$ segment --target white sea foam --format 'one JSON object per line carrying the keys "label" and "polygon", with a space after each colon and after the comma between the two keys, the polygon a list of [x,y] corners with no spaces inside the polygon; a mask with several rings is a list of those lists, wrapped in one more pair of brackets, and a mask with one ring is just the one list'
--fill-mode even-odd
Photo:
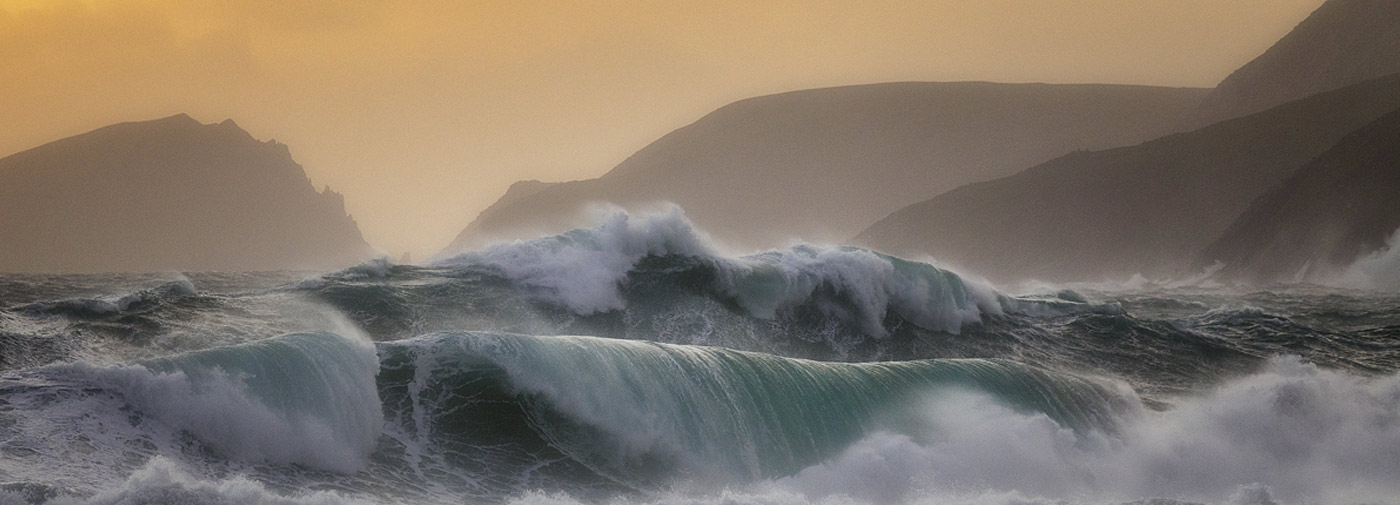
{"label": "white sea foam", "polygon": [[[170,460],[158,457],[133,474],[121,485],[88,498],[59,497],[46,503],[53,505],[259,505],[349,505],[369,502],[326,491],[304,492],[285,495],[271,491],[261,484],[241,476],[218,480],[202,480],[191,475]],[[14,497],[16,501],[7,502],[4,496],[0,494],[0,505],[26,503]]]}
{"label": "white sea foam", "polygon": [[844,494],[874,502],[889,502],[890,496],[904,500],[963,486],[1075,501],[1083,499],[1128,501],[1144,497],[1167,497],[1214,503],[1228,502],[1265,503],[1267,495],[1286,503],[1391,503],[1400,493],[1400,483],[1393,477],[1400,454],[1400,376],[1369,380],[1321,369],[1292,358],[1275,359],[1265,371],[1229,384],[1201,398],[1186,400],[1167,412],[1148,413],[1129,421],[1120,437],[1077,437],[1038,415],[1017,414],[975,398],[935,403],[928,412],[938,430],[921,441],[886,434],[869,437],[834,461],[810,468],[782,483],[812,499]]}

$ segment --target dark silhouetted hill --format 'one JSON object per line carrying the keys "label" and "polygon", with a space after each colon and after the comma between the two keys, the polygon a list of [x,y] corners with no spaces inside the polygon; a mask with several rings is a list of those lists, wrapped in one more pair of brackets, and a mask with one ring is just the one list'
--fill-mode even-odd
{"label": "dark silhouetted hill", "polygon": [[1095,152],[1075,153],[998,180],[969,185],[901,209],[863,232],[855,241],[888,252],[907,255],[923,253],[1003,282],[1032,278],[1052,281],[1121,278],[1137,273],[1158,277],[1186,275],[1198,253],[1222,234],[1253,201],[1350,134],[1400,106],[1400,77],[1388,77],[1282,105],[1264,112],[1134,146]]}
{"label": "dark silhouetted hill", "polygon": [[1325,280],[1360,257],[1382,248],[1400,226],[1400,109],[1353,133],[1258,200],[1214,243],[1201,254],[1197,264],[1226,263],[1221,277],[1230,280],[1263,283],[1278,281]]}
{"label": "dark silhouetted hill", "polygon": [[283,144],[258,141],[231,121],[206,126],[183,114],[158,120],[117,124],[58,141],[0,159],[0,271],[53,272],[85,272],[199,270],[241,271],[336,267],[368,257],[372,253],[354,221],[346,214],[342,196],[327,189],[318,193]]}
{"label": "dark silhouetted hill", "polygon": [[1261,56],[1236,71],[1222,82],[1203,102],[1192,124],[1204,125],[1261,111],[1286,102],[1400,72],[1400,0],[1329,0]]}
{"label": "dark silhouetted hill", "polygon": [[901,206],[967,183],[994,178],[1081,148],[1103,148],[1136,143],[1171,132],[1197,104],[1206,90],[1134,86],[965,83],[891,83],[799,91],[748,99],[724,107],[652,143],[600,178],[566,183],[520,182],[472,222],[445,252],[479,246],[488,241],[560,232],[587,223],[579,211],[594,202],[608,202],[633,209],[664,201],[680,204],[691,219],[725,243],[745,247],[776,247],[797,236],[810,240],[844,239]]}

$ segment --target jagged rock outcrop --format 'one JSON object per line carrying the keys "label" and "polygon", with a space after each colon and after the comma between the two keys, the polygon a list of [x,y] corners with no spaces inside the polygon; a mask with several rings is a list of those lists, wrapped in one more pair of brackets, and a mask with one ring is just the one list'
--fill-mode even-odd
{"label": "jagged rock outcrop", "polygon": [[346,214],[342,195],[326,189],[317,192],[283,143],[258,141],[230,120],[207,126],[183,114],[158,120],[117,124],[54,142],[0,159],[0,272],[210,271],[241,271],[340,267],[374,255],[352,218]]}

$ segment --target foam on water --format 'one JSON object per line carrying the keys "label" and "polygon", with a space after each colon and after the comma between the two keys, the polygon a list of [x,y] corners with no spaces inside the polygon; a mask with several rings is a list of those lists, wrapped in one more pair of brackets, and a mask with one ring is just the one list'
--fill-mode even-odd
{"label": "foam on water", "polygon": [[[484,434],[471,424],[440,424],[440,417],[485,408],[491,418],[506,401],[561,455],[523,462],[527,467],[557,465],[562,456],[639,487],[601,501],[619,503],[1077,504],[1188,503],[1270,505],[1392,503],[1400,488],[1393,476],[1400,450],[1400,374],[1369,378],[1321,368],[1294,358],[1275,358],[1262,370],[1152,411],[1136,407],[1131,392],[1000,360],[945,360],[867,364],[830,364],[710,348],[575,337],[529,337],[480,333],[438,335],[378,345],[386,363],[404,360],[410,408],[390,421],[403,446],[365,467],[379,422],[356,398],[394,393],[397,389],[363,390],[365,345],[330,335],[294,335],[255,346],[239,346],[127,367],[52,366],[39,369],[48,380],[70,383],[45,402],[74,402],[72,436],[46,448],[65,465],[47,471],[83,474],[84,451],[97,451],[95,462],[124,460],[130,441],[102,437],[129,422],[156,443],[155,453],[169,454],[177,433],[186,432],[219,455],[253,463],[296,464],[333,471],[367,470],[346,477],[376,479],[402,472],[442,484],[451,468],[420,466],[443,442],[425,434],[452,429]],[[252,480],[157,458],[149,464],[90,477],[105,483],[94,496],[50,503],[331,503],[350,499],[329,493],[285,495]],[[491,480],[494,462],[531,454],[501,453],[503,438],[460,439],[456,456],[483,462],[458,476],[464,482]],[[574,497],[516,484],[498,496],[515,496],[518,503],[579,503]],[[4,464],[0,475],[31,480],[47,473]],[[7,388],[5,398],[23,409],[29,392]],[[324,385],[307,395],[280,387],[287,383]],[[443,486],[440,497],[479,496]],[[679,479],[656,481],[645,477],[658,471]],[[330,380],[287,375],[309,370]],[[398,484],[355,484],[358,490]],[[324,356],[326,361],[306,361],[302,354]],[[45,422],[64,423],[69,418],[58,414]],[[25,388],[54,389],[31,380]],[[497,387],[505,396],[482,396]],[[353,494],[380,501],[385,495]]]}
{"label": "foam on water", "polygon": [[[394,503],[707,503],[1275,505],[1399,504],[1400,432],[1400,298],[1380,293],[1302,286],[1246,293],[1207,287],[1210,282],[1133,281],[1131,286],[1037,286],[1035,295],[1009,296],[929,262],[906,261],[863,249],[804,245],[743,256],[723,253],[675,211],[651,216],[612,215],[603,225],[554,237],[495,246],[427,269],[377,261],[303,282],[234,293],[178,281],[153,288],[150,277],[93,290],[80,279],[24,278],[53,296],[14,296],[0,317],[0,503],[340,503],[361,500]],[[1357,261],[1371,290],[1395,271],[1392,248]],[[309,298],[332,303],[382,342],[371,345],[354,326]],[[644,341],[721,344],[768,354]],[[845,363],[805,361],[792,356],[832,359],[900,362]],[[633,339],[628,341],[562,335],[576,333]]]}
{"label": "foam on water", "polygon": [[[978,401],[937,403],[929,413],[954,435],[929,442],[874,437],[857,444],[842,457],[794,476],[788,484],[814,497],[840,493],[878,498],[894,493],[903,497],[966,483],[994,490],[1013,490],[1031,496],[1070,499],[1086,496],[1127,501],[1143,497],[1168,497],[1220,503],[1243,486],[1262,484],[1278,499],[1290,503],[1386,503],[1400,492],[1394,473],[1400,449],[1400,375],[1368,380],[1317,368],[1290,358],[1276,360],[1263,372],[1229,384],[1203,397],[1187,400],[1165,412],[1146,414],[1127,423],[1122,436],[1089,443],[1074,440],[1063,430],[1029,416],[1007,412]],[[906,461],[899,471],[871,474],[870,459]]]}
{"label": "foam on water", "polygon": [[[1077,435],[1041,414],[1014,411],[984,395],[972,393],[925,398],[923,413],[930,429],[924,433],[875,432],[844,450],[840,455],[790,476],[724,489],[680,489],[645,498],[619,499],[612,503],[765,504],[805,503],[860,504],[1178,504],[1201,503],[1238,505],[1395,503],[1400,489],[1395,473],[1400,457],[1400,375],[1368,379],[1318,368],[1293,358],[1279,358],[1264,370],[1159,412],[1140,412],[1127,417],[1121,435]],[[563,504],[579,502],[565,495],[537,493],[517,498],[518,504]]]}
{"label": "foam on water", "polygon": [[[134,473],[120,485],[86,498],[62,496],[47,501],[45,505],[124,505],[131,504],[154,505],[351,505],[373,503],[332,492],[324,491],[287,494],[273,492],[260,483],[241,476],[215,480],[200,479],[183,470],[174,462],[165,458],[155,458],[143,468]],[[0,492],[0,505],[19,505],[28,503],[21,498],[12,494],[8,499]]]}

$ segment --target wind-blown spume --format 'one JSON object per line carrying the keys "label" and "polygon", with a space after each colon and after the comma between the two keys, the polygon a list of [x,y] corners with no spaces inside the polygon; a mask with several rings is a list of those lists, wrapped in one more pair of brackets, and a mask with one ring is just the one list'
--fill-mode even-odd
{"label": "wind-blown spume", "polygon": [[873,430],[908,428],[905,401],[963,389],[985,394],[1015,410],[1039,413],[1075,430],[1112,430],[1120,413],[1137,408],[1136,397],[1116,387],[1002,360],[938,360],[861,364],[832,364],[715,348],[576,337],[537,337],[481,333],[444,333],[380,345],[387,369],[409,366],[413,368],[406,390],[417,399],[413,405],[403,407],[398,422],[414,424],[420,438],[451,438],[453,425],[440,424],[434,418],[472,408],[499,408],[496,402],[474,402],[487,387],[503,388],[535,432],[564,455],[602,475],[635,486],[678,478],[735,483],[794,473],[835,454]]}
{"label": "wind-blown spume", "polygon": [[47,375],[99,385],[120,394],[139,414],[141,423],[152,422],[190,433],[207,446],[232,458],[255,463],[294,463],[335,471],[352,471],[364,467],[380,433],[383,421],[375,380],[379,364],[372,347],[366,342],[327,333],[289,335],[242,345],[222,347],[124,366],[59,365],[40,369]]}
{"label": "wind-blown spume", "polygon": [[842,320],[875,338],[889,336],[886,320],[891,314],[926,329],[957,334],[966,325],[1007,310],[1051,310],[1057,306],[1000,296],[991,288],[929,264],[909,261],[858,248],[804,245],[739,257],[722,255],[675,207],[670,212],[634,218],[620,211],[612,214],[599,226],[535,240],[501,244],[443,260],[438,266],[491,269],[524,289],[529,296],[585,316],[630,308],[627,287],[645,277],[692,274],[678,280],[672,291],[699,290],[728,301],[757,318],[770,320],[801,307],[813,307],[824,317]]}
{"label": "wind-blown spume", "polygon": [[677,207],[672,212],[633,220],[624,212],[611,213],[597,228],[575,230],[559,235],[528,241],[494,245],[478,252],[468,252],[446,260],[442,264],[463,266],[490,265],[506,276],[533,290],[536,295],[583,315],[626,308],[625,300],[616,287],[640,260],[646,257],[671,255],[710,256],[714,254],[704,235],[693,227]]}

